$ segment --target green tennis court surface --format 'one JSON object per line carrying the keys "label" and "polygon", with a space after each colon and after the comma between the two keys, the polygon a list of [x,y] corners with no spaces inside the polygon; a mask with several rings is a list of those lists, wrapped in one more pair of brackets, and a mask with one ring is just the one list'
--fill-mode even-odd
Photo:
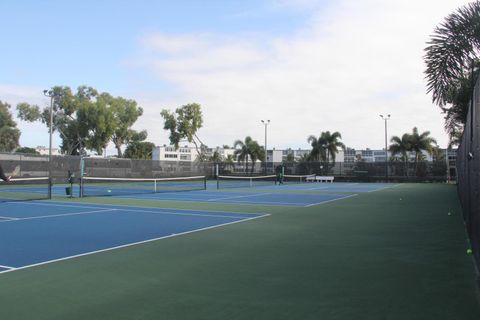
{"label": "green tennis court surface", "polygon": [[406,184],[385,189],[311,207],[245,206],[224,203],[164,202],[140,199],[108,198],[88,198],[78,202],[118,205],[149,206],[215,211],[269,213],[268,217],[81,257],[16,271],[0,274],[0,319],[9,319],[437,319],[480,319],[480,313],[473,261],[466,253],[468,246],[455,186],[438,184]]}

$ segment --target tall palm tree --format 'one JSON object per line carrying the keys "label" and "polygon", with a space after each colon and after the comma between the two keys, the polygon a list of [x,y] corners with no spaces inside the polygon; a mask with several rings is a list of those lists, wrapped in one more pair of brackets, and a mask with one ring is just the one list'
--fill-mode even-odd
{"label": "tall palm tree", "polygon": [[338,141],[342,138],[340,133],[336,132],[330,133],[330,131],[325,131],[327,132],[322,132],[321,136],[321,140],[324,141],[324,145],[326,150],[327,156],[326,158],[327,164],[330,162],[330,157],[332,158],[332,162],[334,163],[336,158],[336,154],[338,153],[338,149],[340,148],[344,150],[345,150],[345,146],[342,142]]}
{"label": "tall palm tree", "polygon": [[397,136],[393,136],[390,141],[392,143],[389,147],[389,151],[394,155],[401,154],[401,158],[404,162],[408,160],[408,153],[411,149],[410,142],[410,135],[406,132],[401,138]]}
{"label": "tall palm tree", "polygon": [[401,158],[399,158],[403,161],[404,165],[405,174],[408,176],[408,169],[407,165],[408,161],[408,153],[411,149],[410,142],[410,136],[408,133],[404,133],[401,138],[397,136],[393,136],[390,141],[392,144],[389,146],[389,150],[392,154],[394,156],[398,154],[401,154]]}
{"label": "tall palm tree", "polygon": [[250,148],[252,140],[253,139],[249,136],[245,137],[245,141],[237,140],[234,143],[234,150],[235,148],[234,154],[236,157],[238,162],[242,162],[241,161],[245,162],[246,168],[246,172],[248,172],[248,160],[250,152]]}
{"label": "tall palm tree", "polygon": [[307,162],[311,160],[311,155],[310,153],[306,153],[302,155],[301,155],[299,159],[298,158],[298,162]]}
{"label": "tall palm tree", "polygon": [[250,152],[250,157],[252,160],[252,167],[251,172],[253,173],[255,168],[255,164],[257,160],[261,160],[261,162],[264,162],[265,156],[265,152],[264,147],[259,145],[257,141],[253,140],[251,145]]}
{"label": "tall palm tree", "polygon": [[338,148],[345,149],[345,145],[338,140],[341,139],[341,133],[337,132],[330,133],[330,131],[325,131],[327,132],[322,132],[318,140],[314,135],[309,136],[308,141],[312,147],[311,156],[318,161],[322,161],[326,162],[326,166],[325,171],[328,172],[329,170],[330,156],[335,163],[336,154],[338,153]]}
{"label": "tall palm tree", "polygon": [[307,140],[310,145],[312,146],[312,150],[309,155],[309,158],[313,161],[325,161],[326,157],[326,152],[323,141],[321,136],[317,139],[314,135],[310,135]]}
{"label": "tall palm tree", "polygon": [[421,161],[422,151],[426,151],[430,154],[432,154],[434,148],[437,143],[434,138],[430,137],[430,131],[426,131],[420,134],[419,133],[417,127],[414,127],[410,136],[410,151],[415,152],[415,170],[417,170],[417,166],[419,159]]}
{"label": "tall palm tree", "polygon": [[217,151],[219,150],[215,150],[213,154],[209,157],[209,161],[213,163],[219,163],[223,161],[223,156]]}
{"label": "tall palm tree", "polygon": [[232,168],[232,172],[233,171],[235,167],[235,163],[234,160],[235,160],[233,155],[229,154],[224,160],[223,162],[225,166],[225,169],[230,168]]}
{"label": "tall palm tree", "polygon": [[255,162],[259,159],[264,159],[265,152],[263,147],[260,146],[258,142],[254,140],[249,136],[247,136],[244,141],[238,140],[234,141],[234,147],[235,149],[234,154],[239,162],[244,160],[246,164],[246,172],[248,172],[248,161],[250,157],[252,164],[252,174],[255,168]]}
{"label": "tall palm tree", "polygon": [[414,151],[417,158],[418,158],[418,156],[422,151],[426,151],[430,154],[432,154],[433,149],[437,143],[435,139],[431,137],[429,137],[430,135],[430,131],[426,131],[420,134],[419,135],[418,128],[414,127],[410,136],[410,141],[411,151]]}
{"label": "tall palm tree", "polygon": [[[445,120],[445,127],[450,136],[458,130],[462,130],[466,119],[469,101],[473,91],[473,85],[478,74],[479,64],[477,54],[480,49],[480,1],[476,1],[464,6],[448,16],[443,23],[436,27],[426,49],[425,60],[427,67],[425,71],[427,82],[427,92],[431,92],[433,101],[446,113]],[[448,103],[451,107],[445,107]],[[473,72],[473,80],[471,77]]]}

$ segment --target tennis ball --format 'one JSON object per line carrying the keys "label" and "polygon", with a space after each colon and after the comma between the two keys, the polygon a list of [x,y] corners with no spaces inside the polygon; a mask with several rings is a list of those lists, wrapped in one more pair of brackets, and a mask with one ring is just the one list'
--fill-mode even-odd
{"label": "tennis ball", "polygon": [[402,199],[403,198],[398,199],[401,201]]}
{"label": "tennis ball", "polygon": [[472,250],[471,249],[467,249],[467,254],[472,254]]}
{"label": "tennis ball", "polygon": [[450,216],[452,215],[451,212],[448,212],[447,215]]}
{"label": "tennis ball", "polygon": [[107,190],[108,194],[109,193],[113,192],[111,190]]}

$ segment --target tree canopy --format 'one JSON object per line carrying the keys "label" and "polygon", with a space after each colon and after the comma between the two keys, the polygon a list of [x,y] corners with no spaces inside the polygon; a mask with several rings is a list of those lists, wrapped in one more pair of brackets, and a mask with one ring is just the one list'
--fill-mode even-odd
{"label": "tree canopy", "polygon": [[466,120],[469,101],[472,95],[474,83],[478,75],[479,64],[478,53],[480,46],[480,2],[476,1],[460,8],[455,12],[446,17],[445,21],[435,28],[427,47],[424,59],[427,67],[425,71],[427,82],[427,92],[432,94],[432,99],[442,110],[445,114],[445,129],[452,139],[458,131],[463,131],[463,126]]}
{"label": "tree canopy", "polygon": [[412,128],[412,133],[407,133],[403,134],[401,138],[397,136],[393,136],[391,139],[392,143],[389,148],[393,155],[398,154],[402,154],[402,157],[407,157],[407,152],[415,152],[417,161],[418,159],[418,155],[423,151],[425,151],[431,155],[436,147],[436,139],[430,137],[430,131],[425,131],[420,134],[417,127]]}
{"label": "tree canopy", "polygon": [[310,155],[310,160],[323,161],[330,162],[330,157],[334,163],[339,148],[345,149],[345,145],[340,141],[341,137],[341,133],[337,132],[330,133],[330,131],[325,131],[327,132],[322,132],[317,139],[314,135],[310,135],[307,140],[311,144],[312,148]]}
{"label": "tree canopy", "polygon": [[[137,106],[136,102],[119,97],[113,97],[107,93],[100,93],[92,87],[80,86],[74,94],[69,87],[55,86],[51,91],[54,96],[53,101],[53,131],[59,132],[62,140],[61,148],[62,152],[71,155],[77,155],[82,153],[84,149],[93,150],[101,154],[110,141],[114,143],[120,157],[122,156],[120,148],[134,132],[131,127],[143,112],[142,108]],[[17,109],[19,118],[28,122],[41,121],[48,127],[49,123],[50,105],[41,110],[38,106],[25,103],[19,103]]]}
{"label": "tree canopy", "polygon": [[148,135],[146,130],[138,132],[133,131],[131,135],[128,137],[127,144],[124,155],[125,158],[139,159],[143,159],[147,160],[152,159],[153,148],[155,148],[155,143],[145,141]]}
{"label": "tree canopy", "polygon": [[174,112],[164,109],[161,111],[161,115],[164,119],[164,129],[170,132],[169,138],[171,146],[172,144],[177,150],[182,139],[189,142],[194,144],[199,154],[203,154],[206,146],[202,142],[197,135],[198,130],[203,126],[203,118],[200,104],[196,103],[191,103],[178,108]]}
{"label": "tree canopy", "polygon": [[264,148],[260,146],[258,142],[254,140],[249,136],[247,136],[244,141],[240,140],[236,140],[234,143],[234,150],[235,148],[234,154],[239,162],[243,160],[246,164],[246,170],[248,173],[248,164],[249,158],[252,162],[252,171],[253,173],[255,163],[259,158],[263,162],[265,154]]}
{"label": "tree canopy", "polygon": [[27,147],[20,147],[15,150],[15,153],[29,154],[40,155],[40,154],[35,148]]}
{"label": "tree canopy", "polygon": [[19,146],[20,130],[16,128],[17,124],[13,119],[12,114],[10,111],[11,106],[7,103],[0,101],[0,151],[9,152],[15,150]]}

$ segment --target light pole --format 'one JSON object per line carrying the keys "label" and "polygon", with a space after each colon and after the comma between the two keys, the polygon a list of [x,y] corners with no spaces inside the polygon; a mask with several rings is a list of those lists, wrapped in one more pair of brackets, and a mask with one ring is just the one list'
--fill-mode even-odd
{"label": "light pole", "polygon": [[384,120],[385,126],[385,172],[386,182],[388,182],[388,159],[387,140],[387,122],[390,118],[391,116],[389,113],[387,116],[381,115],[379,116]]}
{"label": "light pole", "polygon": [[53,120],[53,106],[54,100],[57,96],[58,97],[62,95],[60,93],[56,93],[52,90],[43,90],[44,95],[50,98],[49,122],[49,185],[50,183],[49,190],[49,198],[51,199],[52,194],[51,196],[52,182],[53,184],[52,177],[52,150]]}
{"label": "light pole", "polygon": [[270,120],[262,120],[260,121],[264,124],[265,130],[265,153],[264,157],[265,169],[265,174],[267,174],[267,127],[270,122]]}

